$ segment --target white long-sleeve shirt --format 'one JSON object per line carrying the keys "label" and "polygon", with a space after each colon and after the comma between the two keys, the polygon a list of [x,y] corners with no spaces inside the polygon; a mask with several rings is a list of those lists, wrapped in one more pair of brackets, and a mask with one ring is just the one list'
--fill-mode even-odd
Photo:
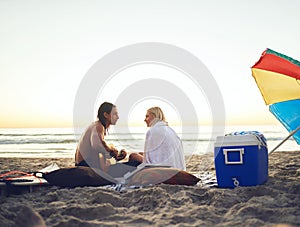
{"label": "white long-sleeve shirt", "polygon": [[163,121],[159,121],[153,125],[149,130],[146,135],[144,151],[144,162],[147,163],[166,165],[174,167],[179,169],[186,170],[183,147],[181,140],[173,129],[167,125],[167,123]]}

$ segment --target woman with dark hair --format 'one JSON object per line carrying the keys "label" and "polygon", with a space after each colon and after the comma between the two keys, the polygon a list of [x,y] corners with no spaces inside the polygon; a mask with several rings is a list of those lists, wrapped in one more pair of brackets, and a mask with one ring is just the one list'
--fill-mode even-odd
{"label": "woman with dark hair", "polygon": [[115,125],[119,118],[116,106],[108,102],[104,102],[99,107],[97,116],[99,120],[92,123],[86,130],[79,141],[76,151],[75,158],[75,166],[87,166],[100,169],[106,172],[115,177],[123,176],[126,172],[131,171],[140,163],[133,162],[129,162],[119,163],[111,165],[109,159],[113,157],[117,162],[125,158],[127,154],[125,150],[118,151],[113,145],[108,145],[105,141],[104,137],[110,125]]}

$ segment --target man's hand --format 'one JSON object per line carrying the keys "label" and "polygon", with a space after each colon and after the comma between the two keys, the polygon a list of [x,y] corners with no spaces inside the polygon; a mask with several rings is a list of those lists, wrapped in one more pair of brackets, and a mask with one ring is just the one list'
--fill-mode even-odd
{"label": "man's hand", "polygon": [[123,149],[119,151],[117,155],[118,156],[113,157],[117,160],[115,161],[119,161],[123,159],[127,156],[127,152]]}
{"label": "man's hand", "polygon": [[114,148],[115,149],[111,149],[110,151],[110,155],[111,157],[116,158],[118,155],[118,150]]}

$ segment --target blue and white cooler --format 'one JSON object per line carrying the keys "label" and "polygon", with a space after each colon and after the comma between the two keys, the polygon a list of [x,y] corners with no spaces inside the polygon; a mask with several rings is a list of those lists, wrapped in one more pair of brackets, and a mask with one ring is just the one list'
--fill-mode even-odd
{"label": "blue and white cooler", "polygon": [[268,180],[268,150],[265,137],[261,133],[254,131],[244,131],[242,132],[236,132],[228,134],[224,136],[218,136],[215,143],[214,151],[215,167],[218,186],[222,188],[233,188],[239,186],[253,186],[262,184]]}

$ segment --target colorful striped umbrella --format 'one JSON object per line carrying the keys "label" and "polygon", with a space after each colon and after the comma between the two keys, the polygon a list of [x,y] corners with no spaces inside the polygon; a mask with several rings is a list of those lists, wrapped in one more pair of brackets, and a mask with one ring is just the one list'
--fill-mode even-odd
{"label": "colorful striped umbrella", "polygon": [[269,109],[272,113],[285,127],[290,133],[289,137],[292,136],[300,146],[300,62],[270,49],[266,49],[262,54],[258,62],[252,66],[252,74],[256,82],[266,104],[269,105]]}

